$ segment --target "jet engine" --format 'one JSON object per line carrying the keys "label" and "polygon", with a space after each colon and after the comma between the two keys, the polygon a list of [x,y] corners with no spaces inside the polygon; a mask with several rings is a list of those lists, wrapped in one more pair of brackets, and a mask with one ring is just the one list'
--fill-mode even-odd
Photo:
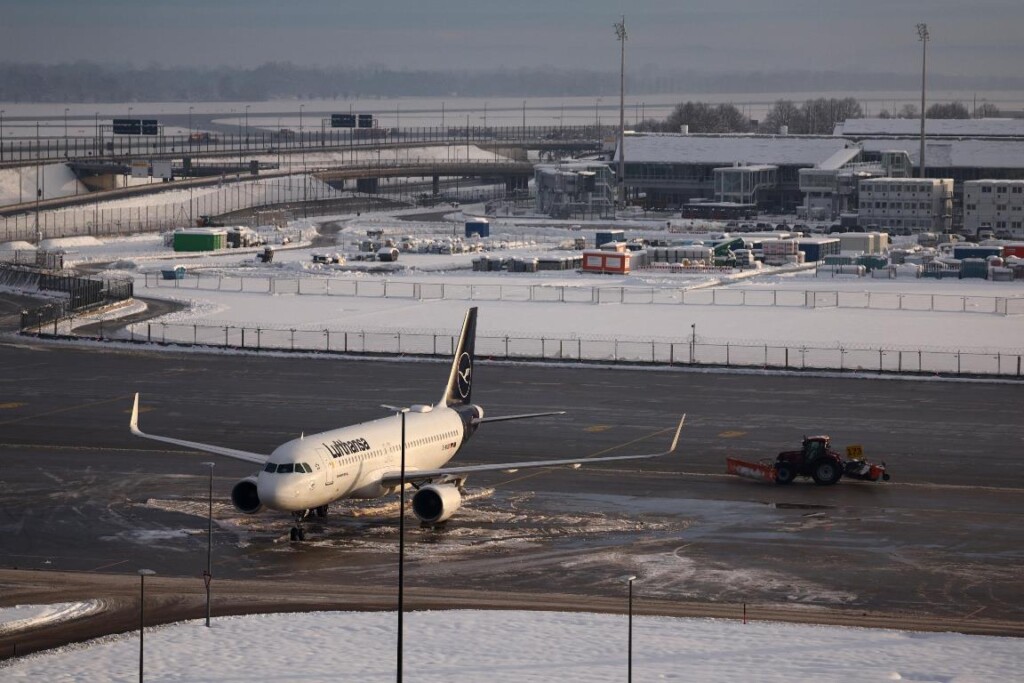
{"label": "jet engine", "polygon": [[257,480],[255,476],[250,476],[236,483],[231,492],[231,500],[236,509],[245,514],[254,514],[262,511],[264,507],[259,498],[257,487]]}
{"label": "jet engine", "polygon": [[417,518],[428,524],[434,524],[446,521],[458,510],[462,502],[462,496],[457,485],[449,484],[429,484],[420,488],[413,497],[412,502],[413,511]]}

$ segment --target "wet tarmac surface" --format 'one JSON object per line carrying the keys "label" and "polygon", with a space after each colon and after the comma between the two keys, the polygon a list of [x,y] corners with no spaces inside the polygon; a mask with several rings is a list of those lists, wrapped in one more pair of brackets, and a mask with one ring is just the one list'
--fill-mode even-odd
{"label": "wet tarmac surface", "polygon": [[[637,466],[618,464],[471,476],[464,505],[442,529],[424,529],[408,516],[406,582],[420,589],[499,591],[605,597],[621,594],[621,576],[636,574],[649,598],[722,604],[752,603],[1020,622],[1024,616],[1024,425],[1024,386],[1008,385],[481,365],[473,398],[494,414],[566,408],[568,416],[484,426],[455,459],[457,464],[661,450],[680,411],[689,412],[679,454]],[[138,567],[154,568],[163,576],[199,577],[206,559],[208,456],[133,438],[127,428],[131,392],[141,390],[145,430],[264,453],[293,436],[380,416],[376,404],[417,402],[436,394],[446,372],[444,364],[190,354],[100,348],[84,350],[18,342],[0,347],[0,564],[3,568],[133,574]],[[214,457],[214,575],[219,579],[268,579],[282,590],[309,594],[322,584],[376,587],[394,584],[397,558],[397,498],[335,504],[326,519],[308,521],[309,541],[297,545],[286,540],[291,519],[283,514],[242,515],[229,505],[229,488],[254,468],[242,463]],[[802,481],[783,488],[724,475],[727,454],[754,460],[797,445],[802,433],[831,433],[837,445],[861,442],[870,458],[886,459],[895,479],[886,484],[846,481],[829,488]]]}

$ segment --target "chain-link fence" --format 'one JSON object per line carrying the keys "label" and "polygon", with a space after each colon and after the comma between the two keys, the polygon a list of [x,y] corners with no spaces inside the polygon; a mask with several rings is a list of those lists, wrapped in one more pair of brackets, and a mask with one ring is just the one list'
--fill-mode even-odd
{"label": "chain-link fence", "polygon": [[[884,374],[902,374],[1022,378],[1022,353],[1016,353],[851,346],[785,345],[711,341],[695,338],[677,340],[636,338],[477,336],[476,353],[480,358],[510,360],[533,360],[661,366],[720,367],[777,370],[857,371]],[[458,338],[449,334],[387,330],[363,331],[175,323],[136,323],[109,333],[105,338],[121,341],[256,351],[283,351],[400,356],[451,356]],[[72,325],[66,321],[52,327],[26,331],[44,334],[72,334]]]}
{"label": "chain-link fence", "polygon": [[145,287],[258,293],[431,300],[544,302],[619,304],[672,304],[722,306],[841,308],[929,312],[957,312],[1014,315],[1024,313],[1024,298],[940,294],[856,291],[766,290],[747,290],[723,288],[692,289],[659,287],[593,286],[542,284],[490,284],[418,282],[382,279],[364,280],[319,277],[234,276],[212,273],[195,272],[180,280],[163,280],[159,273],[145,273]]}

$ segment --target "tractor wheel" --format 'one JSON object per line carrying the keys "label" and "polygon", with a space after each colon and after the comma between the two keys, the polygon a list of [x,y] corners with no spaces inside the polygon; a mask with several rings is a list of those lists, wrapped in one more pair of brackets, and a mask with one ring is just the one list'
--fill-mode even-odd
{"label": "tractor wheel", "polygon": [[793,467],[786,463],[778,463],[775,467],[775,480],[777,484],[784,485],[792,483],[795,479],[796,473]]}
{"label": "tractor wheel", "polygon": [[842,475],[842,469],[837,463],[829,459],[825,459],[818,463],[813,469],[812,476],[815,482],[820,485],[832,485],[838,482]]}

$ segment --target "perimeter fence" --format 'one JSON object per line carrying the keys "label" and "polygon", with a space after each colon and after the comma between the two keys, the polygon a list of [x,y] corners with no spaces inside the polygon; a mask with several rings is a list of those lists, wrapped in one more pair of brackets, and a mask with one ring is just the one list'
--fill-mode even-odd
{"label": "perimeter fence", "polygon": [[[896,374],[1022,378],[1022,353],[994,352],[800,344],[737,343],[695,338],[672,340],[634,338],[486,336],[476,337],[477,357],[515,361],[553,361],[660,366],[719,367],[779,370],[857,371]],[[452,355],[458,340],[455,335],[426,332],[385,330],[367,331],[265,327],[250,325],[207,325],[180,323],[135,323],[104,336],[102,331],[89,338],[229,350],[309,352],[331,354],[354,354],[445,358]],[[73,334],[74,320],[67,320],[48,326],[26,326],[22,332],[44,336],[64,336]]]}
{"label": "perimeter fence", "polygon": [[319,278],[313,277],[237,276],[214,273],[192,272],[185,279],[163,280],[161,273],[145,273],[145,288],[186,289],[280,295],[288,294],[299,295],[433,300],[616,304],[661,304],[862,309],[931,312],[961,312],[1012,315],[1024,315],[1024,297],[1005,297],[941,294],[858,291],[770,290],[752,290],[721,288],[702,288],[696,289],[659,287],[591,286],[543,284],[495,284],[410,282],[404,280]]}

